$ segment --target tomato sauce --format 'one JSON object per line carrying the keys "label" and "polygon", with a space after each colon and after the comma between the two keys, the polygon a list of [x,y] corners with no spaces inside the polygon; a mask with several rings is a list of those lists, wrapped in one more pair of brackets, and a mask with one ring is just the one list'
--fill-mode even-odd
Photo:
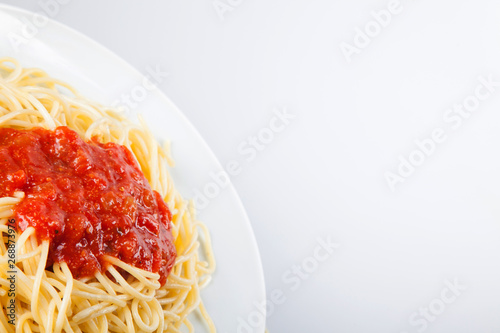
{"label": "tomato sauce", "polygon": [[12,196],[15,191],[25,192],[25,198],[14,208],[17,227],[22,231],[31,226],[35,228],[37,237],[50,242],[50,247],[47,268],[56,262],[66,262],[75,278],[91,277],[98,271],[104,272],[107,265],[102,256],[110,255],[136,267],[160,274],[160,284],[164,284],[176,258],[176,252],[171,231],[171,212],[159,194],[151,189],[132,154],[126,147],[112,143],[101,144],[96,139],[86,142],[74,131],[66,127],[59,127],[53,131],[38,128],[23,130],[0,128],[0,197]]}

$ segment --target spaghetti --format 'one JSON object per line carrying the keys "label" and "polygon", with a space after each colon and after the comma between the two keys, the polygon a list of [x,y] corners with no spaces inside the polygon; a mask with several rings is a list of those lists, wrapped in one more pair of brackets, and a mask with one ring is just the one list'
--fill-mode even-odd
{"label": "spaghetti", "polygon": [[[50,77],[42,70],[22,67],[12,58],[0,58],[0,128],[9,128],[17,130],[29,130],[40,127],[52,131],[61,126],[66,126],[86,141],[96,140],[101,143],[114,143],[128,148],[151,188],[159,193],[172,213],[170,226],[177,256],[166,282],[160,284],[160,274],[133,265],[110,255],[103,255],[103,259],[107,264],[105,271],[97,271],[91,276],[75,278],[67,262],[62,261],[51,263],[50,259],[51,247],[50,241],[38,235],[34,226],[29,226],[21,232],[12,233],[12,220],[16,208],[24,202],[27,193],[16,191],[0,199],[0,230],[4,239],[0,244],[0,302],[3,308],[0,312],[0,327],[9,332],[180,332],[186,329],[193,332],[190,313],[197,311],[204,320],[209,331],[215,333],[215,328],[203,305],[199,290],[208,284],[215,267],[209,235],[206,226],[195,219],[193,203],[183,199],[175,189],[167,169],[172,163],[168,150],[161,147],[144,124],[136,125],[113,110],[89,101],[81,96],[69,85]],[[15,312],[14,321],[9,308],[13,301],[15,295]],[[12,290],[12,279],[15,279],[15,293]]]}

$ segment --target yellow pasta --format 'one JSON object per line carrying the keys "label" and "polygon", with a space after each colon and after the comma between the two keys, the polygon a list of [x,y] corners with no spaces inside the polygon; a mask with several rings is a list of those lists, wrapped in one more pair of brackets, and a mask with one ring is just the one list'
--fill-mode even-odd
{"label": "yellow pasta", "polygon": [[[11,197],[0,198],[0,229],[3,239],[0,243],[0,299],[3,309],[0,313],[0,332],[172,332],[191,331],[190,314],[196,310],[204,320],[208,331],[216,332],[215,326],[204,308],[199,291],[208,283],[215,268],[215,263],[207,230],[204,224],[196,220],[192,203],[183,199],[176,190],[167,169],[171,161],[168,150],[161,147],[144,124],[138,125],[126,119],[115,111],[83,98],[70,86],[49,76],[42,70],[21,67],[16,60],[9,58],[0,58],[0,127],[19,129],[30,129],[38,126],[52,131],[59,126],[67,126],[87,141],[96,136],[100,142],[113,142],[125,146],[133,153],[152,188],[160,193],[172,212],[172,232],[177,253],[177,259],[166,283],[162,287],[159,282],[159,274],[142,270],[112,257],[105,258],[111,264],[105,274],[97,272],[92,278],[74,279],[66,263],[55,263],[50,270],[45,269],[49,250],[49,242],[38,239],[35,231],[31,226],[20,234],[13,235],[8,222],[14,215],[14,207],[24,199],[24,193],[18,191]],[[15,327],[9,314],[11,282],[9,278],[15,275]],[[9,251],[15,251],[16,264],[14,269],[9,268]]]}

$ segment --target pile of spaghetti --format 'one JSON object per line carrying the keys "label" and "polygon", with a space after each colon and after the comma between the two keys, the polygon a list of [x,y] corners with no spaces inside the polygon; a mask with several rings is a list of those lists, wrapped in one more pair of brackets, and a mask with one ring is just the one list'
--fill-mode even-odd
{"label": "pile of spaghetti", "polygon": [[[172,164],[168,149],[160,146],[144,124],[138,125],[122,117],[120,113],[83,98],[70,86],[49,76],[41,69],[23,68],[12,58],[0,58],[0,137],[0,143],[19,141],[27,137],[38,138],[48,145],[46,137],[54,139],[53,146],[43,147],[48,155],[61,148],[63,138],[72,137],[72,143],[102,154],[120,152],[129,163],[128,174],[146,189],[139,194],[120,185],[119,190],[132,192],[126,199],[109,198],[99,207],[88,206],[90,211],[113,210],[109,203],[118,202],[133,208],[137,200],[157,210],[150,214],[143,212],[142,222],[131,222],[138,234],[151,235],[155,229],[159,239],[148,239],[139,247],[136,235],[129,232],[133,241],[115,250],[116,243],[106,243],[105,222],[113,226],[113,214],[104,215],[86,211],[66,219],[66,223],[49,221],[50,228],[42,225],[52,213],[47,208],[35,201],[37,191],[53,197],[48,199],[55,208],[63,209],[55,204],[60,198],[50,190],[56,185],[69,190],[77,185],[62,178],[54,185],[55,180],[48,177],[42,185],[35,184],[32,176],[26,176],[25,171],[9,174],[3,184],[12,184],[16,179],[26,184],[33,183],[29,193],[18,189],[7,195],[0,195],[0,229],[3,241],[0,245],[0,332],[180,332],[187,328],[192,333],[191,313],[195,312],[205,321],[210,332],[215,332],[215,328],[201,301],[200,290],[208,284],[215,267],[209,236],[205,225],[195,219],[192,202],[184,200],[176,190],[167,170]],[[145,248],[157,249],[169,241],[172,245],[172,255],[157,256],[157,251],[148,252],[150,257],[139,257]],[[72,250],[93,259],[100,269],[92,271],[86,259],[65,260]],[[67,239],[61,238],[61,226],[65,227],[67,237],[79,237],[77,246],[63,248]],[[106,216],[107,221],[98,221],[92,225],[85,216]],[[121,175],[114,175],[103,166],[102,173],[113,179],[120,179]],[[106,189],[106,182],[96,177],[95,186]],[[127,237],[126,231],[115,227],[116,237]],[[127,246],[139,248],[129,256],[120,257],[128,250]],[[64,168],[59,159],[53,169],[60,174]],[[102,256],[92,256],[91,245],[100,249]],[[5,167],[10,156],[0,159],[0,168]],[[163,222],[151,221],[151,216],[164,216]],[[8,193],[8,187],[4,185],[0,193]],[[35,146],[30,140],[24,139],[24,144]],[[159,262],[165,266],[170,259],[169,267],[157,267]],[[134,219],[138,211],[130,208]],[[77,228],[78,223],[85,224],[85,229]],[[93,234],[97,242],[87,240]],[[83,272],[74,271],[82,266]],[[80,172],[77,166],[73,173]]]}

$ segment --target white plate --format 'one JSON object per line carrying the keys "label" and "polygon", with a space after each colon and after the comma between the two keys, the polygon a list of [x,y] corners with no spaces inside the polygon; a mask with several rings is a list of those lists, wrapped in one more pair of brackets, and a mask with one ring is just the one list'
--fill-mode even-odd
{"label": "white plate", "polygon": [[[24,67],[39,67],[47,71],[50,75],[68,82],[86,96],[104,104],[110,104],[119,99],[122,93],[129,93],[142,82],[143,76],[123,60],[102,46],[79,33],[55,21],[44,22],[32,13],[13,7],[0,5],[0,56],[11,56],[19,60]],[[200,219],[207,223],[210,230],[218,266],[212,282],[202,293],[206,306],[214,321],[219,332],[237,332],[239,318],[246,320],[251,313],[255,312],[255,302],[261,302],[266,298],[262,268],[255,238],[248,219],[238,196],[233,187],[229,185],[221,191],[199,215]],[[140,104],[138,108],[155,135],[161,140],[171,140],[176,166],[172,172],[177,187],[185,197],[193,197],[196,189],[202,189],[210,180],[210,173],[222,171],[222,168],[207,145],[191,124],[169,99],[157,90],[152,90]],[[253,332],[264,332],[265,323],[259,323],[253,318]],[[203,328],[194,318],[197,332],[204,332]],[[16,38],[21,42],[16,47],[11,41]],[[131,41],[141,36],[130,36]]]}

